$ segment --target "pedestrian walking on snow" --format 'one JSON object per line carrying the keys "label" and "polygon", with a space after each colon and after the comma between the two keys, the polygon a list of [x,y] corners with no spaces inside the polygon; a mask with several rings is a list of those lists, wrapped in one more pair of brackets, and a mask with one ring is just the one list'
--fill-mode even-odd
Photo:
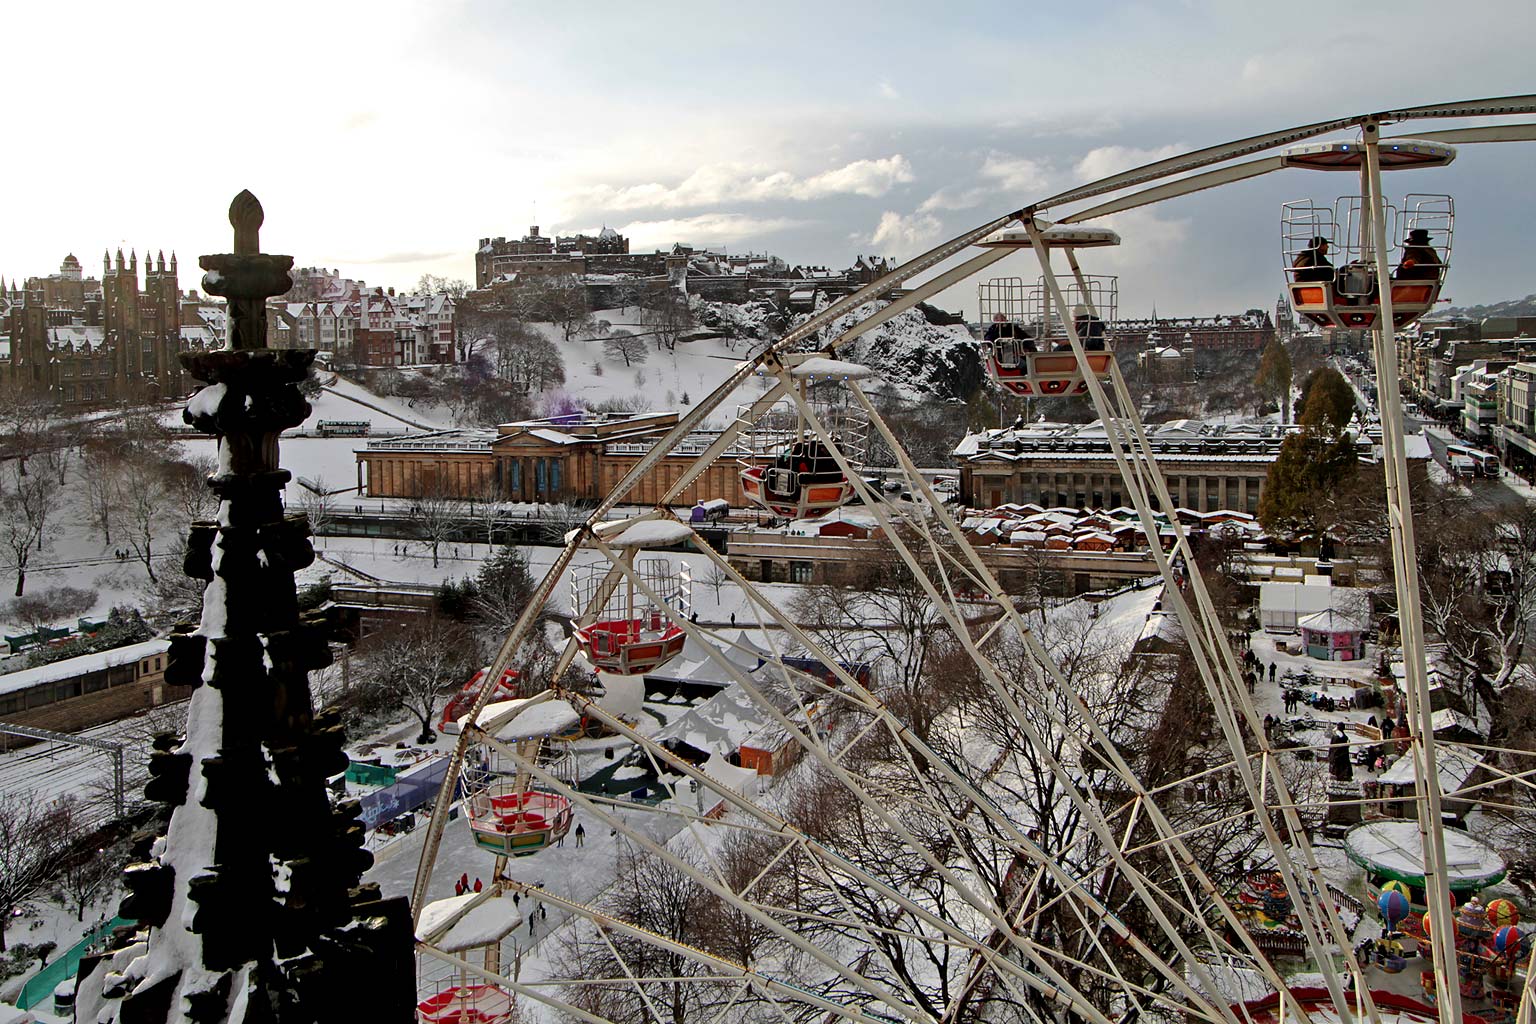
{"label": "pedestrian walking on snow", "polygon": [[584,825],[578,823],[575,830],[575,845],[578,849],[584,845],[585,832]]}

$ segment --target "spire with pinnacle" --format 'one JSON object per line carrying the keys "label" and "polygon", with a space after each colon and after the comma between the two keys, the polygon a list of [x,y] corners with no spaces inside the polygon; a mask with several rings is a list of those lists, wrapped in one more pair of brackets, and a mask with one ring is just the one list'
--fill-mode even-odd
{"label": "spire with pinnacle", "polygon": [[229,207],[234,252],[202,256],[205,289],[228,300],[230,348],[180,354],[193,379],[210,383],[187,404],[184,421],[217,438],[219,469],[207,482],[221,502],[218,520],[192,524],[186,545],[185,571],[205,584],[200,622],[172,632],[166,680],[193,688],[184,735],[156,737],[144,795],[164,806],[155,831],[140,838],[127,873],[123,917],[136,921],[132,936],[120,930],[111,951],[81,963],[76,994],[77,1018],[103,1024],[307,1024],[351,1018],[384,1024],[412,1024],[416,1019],[410,907],[404,898],[384,899],[377,884],[360,880],[371,863],[356,800],[331,806],[326,781],[347,767],[339,717],[314,711],[307,672],[330,663],[323,624],[300,611],[293,575],[315,559],[307,521],[283,508],[279,436],[312,412],[298,389],[316,353],[265,348],[265,301],[290,289],[292,257],[260,252],[261,205],[245,191]]}

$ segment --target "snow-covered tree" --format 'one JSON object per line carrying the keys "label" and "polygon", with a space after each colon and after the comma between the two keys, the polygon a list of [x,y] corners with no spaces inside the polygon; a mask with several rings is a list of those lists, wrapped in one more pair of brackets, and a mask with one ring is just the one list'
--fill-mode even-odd
{"label": "snow-covered tree", "polygon": [[1458,670],[1464,697],[1474,709],[1481,702],[1491,710],[1495,730],[1503,733],[1503,715],[1498,713],[1506,693],[1527,677],[1519,670],[1530,662],[1530,624],[1536,613],[1536,512],[1523,506],[1484,508],[1465,505],[1426,506],[1423,525],[1417,531],[1423,621],[1445,645],[1446,653]]}
{"label": "snow-covered tree", "polygon": [[415,619],[401,626],[377,632],[364,642],[362,652],[366,660],[370,689],[411,714],[422,726],[417,742],[428,743],[435,739],[434,718],[446,694],[463,685],[481,664],[481,653],[473,632],[461,624],[437,614]]}
{"label": "snow-covered tree", "polygon": [[604,356],[611,360],[623,360],[625,367],[646,362],[647,350],[641,338],[626,330],[618,330],[611,333],[604,341]]}
{"label": "snow-covered tree", "polygon": [[109,446],[99,440],[87,445],[83,456],[80,474],[85,498],[85,510],[91,524],[100,532],[103,543],[112,543],[112,528],[121,498],[122,463]]}
{"label": "snow-covered tree", "polygon": [[16,577],[15,596],[20,598],[24,593],[27,569],[32,555],[46,549],[49,543],[47,524],[53,513],[61,507],[62,491],[56,476],[48,472],[25,472],[22,460],[15,460],[8,465],[0,483],[0,543],[14,560]]}
{"label": "snow-covered tree", "polygon": [[98,591],[65,586],[49,588],[12,600],[5,609],[8,622],[34,632],[41,626],[53,625],[61,620],[73,619],[91,609],[97,603]]}
{"label": "snow-covered tree", "polygon": [[157,580],[154,563],[157,542],[172,525],[172,512],[164,475],[159,471],[160,465],[141,458],[130,459],[122,478],[122,484],[115,516],[118,532],[124,539],[136,560],[143,564],[150,582]]}
{"label": "snow-covered tree", "polygon": [[420,542],[430,550],[434,568],[438,568],[440,546],[457,535],[460,525],[464,521],[463,502],[440,481],[434,481],[422,490],[413,504],[410,513],[420,538]]}
{"label": "snow-covered tree", "polygon": [[66,800],[45,803],[29,792],[10,791],[0,795],[0,951],[5,950],[4,926],[12,920],[16,910],[29,901],[43,895],[58,866],[59,857],[74,838],[74,807],[72,801]]}

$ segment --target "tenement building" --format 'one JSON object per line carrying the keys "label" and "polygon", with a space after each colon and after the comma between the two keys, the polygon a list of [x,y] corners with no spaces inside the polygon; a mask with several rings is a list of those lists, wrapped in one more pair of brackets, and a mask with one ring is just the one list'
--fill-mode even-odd
{"label": "tenement building", "polygon": [[[558,502],[595,501],[605,496],[678,421],[677,413],[603,414],[586,413],[499,425],[495,430],[449,430],[376,440],[356,452],[359,493],[369,497],[423,498],[435,496],[484,501]],[[629,501],[639,504],[660,503],[669,488],[680,481],[715,435],[699,435],[685,440],[658,462],[631,493]],[[727,452],[669,503],[690,506],[701,500],[723,499],[736,506],[742,503],[737,459],[742,452]]]}
{"label": "tenement building", "polygon": [[[1129,503],[1102,423],[1062,424],[1041,422],[967,434],[955,450],[963,501],[974,507],[993,508],[1008,503],[1034,503],[1044,507],[1115,508]],[[1186,419],[1148,426],[1149,439],[1174,501],[1181,507],[1202,511],[1229,510],[1256,513],[1267,475],[1290,428],[1275,424],[1218,424]]]}

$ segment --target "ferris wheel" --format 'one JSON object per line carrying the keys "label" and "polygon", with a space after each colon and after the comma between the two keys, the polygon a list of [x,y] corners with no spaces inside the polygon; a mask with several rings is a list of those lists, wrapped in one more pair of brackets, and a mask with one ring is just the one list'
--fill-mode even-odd
{"label": "ferris wheel", "polygon": [[[1025,205],[947,242],[813,316],[730,375],[631,470],[561,551],[461,717],[462,733],[427,834],[413,895],[424,958],[435,965],[418,1010],[421,1021],[1081,1021],[1116,1024],[1142,1017],[1220,1022],[1299,1020],[1531,1020],[1529,951],[1510,908],[1460,927],[1453,900],[1480,855],[1441,826],[1447,806],[1463,799],[1517,807],[1532,775],[1519,752],[1481,748],[1493,777],[1448,773],[1437,744],[1425,660],[1394,332],[1431,310],[1450,267],[1454,208],[1448,196],[1386,197],[1384,172],[1444,167],[1463,143],[1536,140],[1536,125],[1501,124],[1386,137],[1392,123],[1536,113],[1536,96],[1362,114],[1276,132],[1160,161]],[[1317,324],[1373,331],[1403,664],[1404,734],[1277,746],[1270,740],[1114,354],[1118,281],[1091,273],[1094,251],[1122,241],[1102,220],[1116,213],[1288,168],[1357,174],[1359,195],[1286,204],[1282,213],[1282,273],[1297,312]],[[1028,397],[1084,395],[1093,403],[1135,517],[1164,585],[1161,610],[1189,645],[1183,674],[1167,680],[1078,676],[1042,625],[1021,612],[864,390],[871,372],[838,353],[881,322],[1021,251],[1034,256],[1039,275],[982,282],[983,364],[998,389]],[[942,644],[954,689],[934,697],[882,685],[728,562],[665,506],[625,520],[609,518],[643,476],[687,440],[694,459],[667,491],[676,497],[718,461],[736,459],[744,494],[771,514],[803,518],[859,501]],[[767,790],[656,735],[639,714],[639,679],[690,649],[739,689],[797,763]],[[1407,751],[1400,825],[1356,837],[1350,852],[1372,879],[1370,908],[1332,884],[1312,837],[1333,801],[1307,764],[1386,741]],[[546,876],[560,872],[561,845],[576,815],[664,872],[686,896],[669,926],[631,902],[584,902],[508,869],[517,857],[547,858]],[[575,593],[573,631],[553,679],[580,657],[599,675],[602,693],[557,689],[510,701],[496,686],[565,577]],[[661,792],[640,822],[627,800],[586,784],[560,747],[581,734],[633,752],[654,770]],[[679,548],[741,590],[760,649],[691,615],[690,570],[640,553]],[[468,828],[493,880],[484,892],[431,901],[444,836]],[[573,955],[511,951],[509,893],[558,909]],[[756,377],[764,390],[702,449],[689,435]],[[864,452],[878,442],[913,500],[892,502],[863,473]],[[1177,712],[1157,718],[1124,702],[1140,686]],[[901,295],[850,324],[846,317],[897,287]],[[1181,727],[1195,731],[1157,749],[1147,735]]]}

